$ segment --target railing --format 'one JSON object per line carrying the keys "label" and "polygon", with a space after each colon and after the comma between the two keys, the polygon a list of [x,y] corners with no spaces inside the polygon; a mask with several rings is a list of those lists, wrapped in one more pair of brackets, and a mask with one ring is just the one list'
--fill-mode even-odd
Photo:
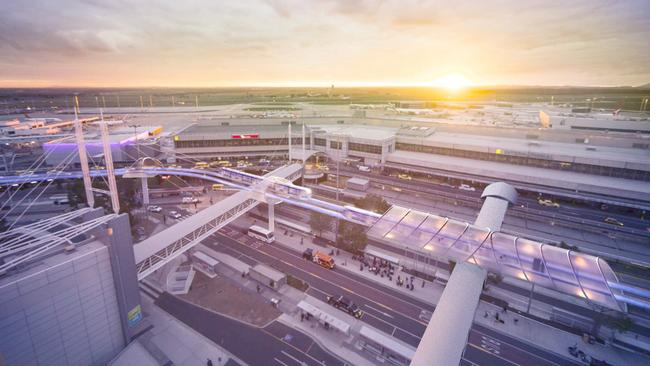
{"label": "railing", "polygon": [[246,199],[246,200],[197,228],[189,234],[165,247],[165,248],[136,264],[137,268],[138,280],[141,280],[164,265],[177,256],[181,254],[208,237],[258,204],[259,202],[253,199]]}

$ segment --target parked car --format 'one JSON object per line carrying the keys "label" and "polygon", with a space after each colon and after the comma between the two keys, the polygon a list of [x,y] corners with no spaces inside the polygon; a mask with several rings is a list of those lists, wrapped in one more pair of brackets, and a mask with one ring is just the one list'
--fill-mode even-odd
{"label": "parked car", "polygon": [[558,208],[560,207],[559,203],[553,202],[552,200],[546,199],[539,199],[538,202],[541,205],[549,207],[553,207]]}
{"label": "parked car", "polygon": [[180,219],[182,216],[179,212],[175,211],[171,211],[168,213],[169,217],[176,219]]}
{"label": "parked car", "polygon": [[473,191],[477,190],[473,187],[466,184],[463,184],[459,185],[458,189],[468,191]]}
{"label": "parked car", "polygon": [[608,217],[603,220],[606,223],[619,226],[624,226],[624,224],[618,220],[614,218],[610,217]]}
{"label": "parked car", "polygon": [[161,212],[162,210],[163,209],[159,206],[152,205],[147,207],[148,211],[153,212]]}
{"label": "parked car", "polygon": [[397,178],[404,180],[412,180],[412,177],[410,175],[406,174],[398,174]]}
{"label": "parked car", "polygon": [[197,203],[199,202],[198,198],[194,197],[183,197],[182,199],[182,203]]}
{"label": "parked car", "polygon": [[359,171],[366,172],[370,172],[370,167],[361,165],[359,165],[358,168]]}

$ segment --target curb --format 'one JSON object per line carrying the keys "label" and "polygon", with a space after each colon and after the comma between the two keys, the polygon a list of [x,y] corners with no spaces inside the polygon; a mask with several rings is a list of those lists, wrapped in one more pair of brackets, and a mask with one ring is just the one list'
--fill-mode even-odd
{"label": "curb", "polygon": [[[351,365],[348,360],[341,358],[338,354],[336,350],[333,350],[323,344],[320,339],[314,336],[295,326],[291,323],[285,320],[281,316],[277,318],[277,321],[291,328],[299,331],[307,335],[316,344],[323,349],[328,351],[331,355],[342,361],[344,365]],[[288,314],[282,314],[288,316]]]}

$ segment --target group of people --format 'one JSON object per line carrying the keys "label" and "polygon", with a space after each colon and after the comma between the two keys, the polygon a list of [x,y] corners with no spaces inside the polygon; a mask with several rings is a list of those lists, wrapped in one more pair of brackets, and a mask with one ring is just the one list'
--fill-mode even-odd
{"label": "group of people", "polygon": [[[506,324],[504,319],[500,314],[506,315],[507,311],[507,305],[504,305],[502,311],[495,311],[494,316],[494,321],[502,324]],[[485,311],[484,316],[484,318],[488,318],[490,316],[490,312],[489,311]],[[513,318],[514,325],[518,324],[518,318]]]}
{"label": "group of people", "polygon": [[398,286],[406,286],[406,288],[412,291],[414,290],[414,286],[413,282],[414,278],[413,276],[407,277],[406,276],[403,280],[398,274],[396,282]]}
{"label": "group of people", "polygon": [[[367,266],[369,272],[373,273],[382,277],[387,277],[391,282],[397,269],[395,265],[385,260],[374,257],[371,262],[362,255],[354,255],[352,259],[360,261],[360,271],[363,271]],[[414,291],[414,276],[405,276],[403,279],[399,274],[396,279],[396,284],[401,287],[404,286],[409,290]],[[425,281],[422,279],[422,287],[425,287]]]}
{"label": "group of people", "polygon": [[368,267],[368,270],[376,275],[380,275],[382,277],[388,277],[392,282],[392,277],[395,271],[395,267],[389,262],[382,259],[373,258],[372,263],[362,256],[355,256],[354,259],[358,259],[360,262],[360,270],[363,271],[365,267]]}

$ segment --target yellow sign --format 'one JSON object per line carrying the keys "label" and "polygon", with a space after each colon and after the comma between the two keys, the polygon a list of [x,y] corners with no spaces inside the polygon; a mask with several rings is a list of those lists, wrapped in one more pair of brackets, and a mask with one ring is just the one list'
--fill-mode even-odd
{"label": "yellow sign", "polygon": [[497,148],[495,152],[496,154],[500,155],[504,153],[504,151],[502,149],[498,148]]}
{"label": "yellow sign", "polygon": [[142,314],[141,305],[140,306],[139,304],[129,311],[127,315],[128,319],[128,323],[130,326],[134,326],[138,324],[142,318]]}

